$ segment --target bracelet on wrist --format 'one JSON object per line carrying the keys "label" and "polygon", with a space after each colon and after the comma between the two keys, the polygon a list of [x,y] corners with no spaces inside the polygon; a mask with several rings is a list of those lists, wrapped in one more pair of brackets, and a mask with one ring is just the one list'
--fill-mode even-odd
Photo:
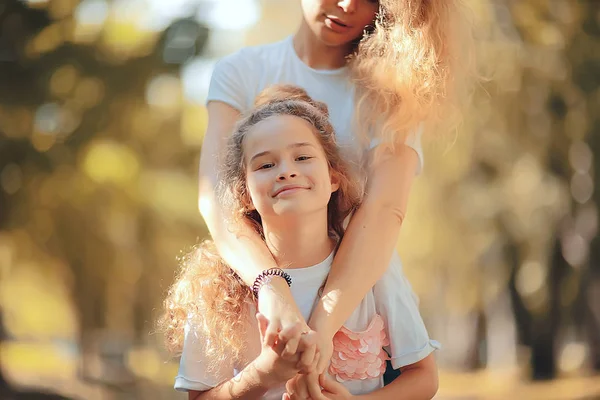
{"label": "bracelet on wrist", "polygon": [[286,273],[286,272],[279,268],[272,268],[262,272],[262,273],[258,275],[254,282],[252,286],[252,290],[255,298],[258,298],[258,293],[261,287],[266,284],[270,281],[272,277],[279,277],[284,278],[290,288],[292,281],[290,275]]}

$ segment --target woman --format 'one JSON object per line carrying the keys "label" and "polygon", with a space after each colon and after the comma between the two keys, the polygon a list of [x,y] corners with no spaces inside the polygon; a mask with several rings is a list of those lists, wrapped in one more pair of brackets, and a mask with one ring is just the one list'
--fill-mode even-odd
{"label": "woman", "polygon": [[[355,179],[366,178],[365,195],[360,207],[351,218],[344,237],[336,254],[327,283],[309,321],[303,327],[317,332],[320,357],[315,373],[308,377],[310,395],[316,399],[320,393],[316,376],[325,370],[331,357],[333,336],[388,267],[391,260],[401,267],[394,250],[405,214],[413,179],[423,166],[419,130],[442,121],[451,125],[449,118],[459,99],[457,88],[461,88],[462,77],[469,75],[469,58],[458,54],[469,48],[468,37],[461,39],[459,30],[466,27],[459,0],[302,0],[303,19],[295,36],[277,43],[244,49],[220,61],[214,71],[207,101],[209,123],[201,153],[199,207],[220,254],[249,287],[262,272],[278,265],[262,239],[251,227],[237,226],[233,230],[226,222],[226,213],[215,197],[220,159],[236,120],[253,106],[255,96],[271,84],[288,83],[303,87],[313,99],[327,103],[338,140],[348,158],[366,171]],[[261,287],[258,298],[259,311],[270,321],[264,338],[269,346],[274,344],[280,331],[300,321],[305,324],[285,280],[276,278]],[[398,291],[412,291],[407,284]],[[301,384],[299,390],[306,396],[306,388]]]}

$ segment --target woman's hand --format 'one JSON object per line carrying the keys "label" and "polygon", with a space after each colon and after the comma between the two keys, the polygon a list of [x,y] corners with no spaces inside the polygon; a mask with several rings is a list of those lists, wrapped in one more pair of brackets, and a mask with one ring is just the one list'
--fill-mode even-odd
{"label": "woman's hand", "polygon": [[288,382],[292,391],[288,390],[288,394],[296,393],[289,398],[292,400],[302,400],[306,399],[317,400],[325,400],[326,398],[322,394],[319,378],[320,375],[324,374],[329,365],[333,350],[333,344],[330,335],[317,331],[313,331],[316,335],[316,345],[319,350],[315,357],[314,364],[315,368],[307,373],[305,371]]}
{"label": "woman's hand", "polygon": [[258,313],[256,316],[258,322],[262,345],[261,352],[254,363],[260,375],[262,382],[268,387],[275,387],[283,384],[301,371],[304,363],[312,366],[315,362],[315,335],[303,335],[300,323],[297,323],[279,332],[275,345],[271,346],[265,344],[265,334],[268,329],[269,323],[265,316]]}
{"label": "woman's hand", "polygon": [[326,317],[320,317],[314,312],[309,321],[309,325],[316,331],[317,335],[316,341],[319,352],[319,356],[316,362],[316,375],[303,380],[298,384],[304,386],[300,390],[301,394],[307,391],[309,396],[315,400],[323,399],[321,392],[321,388],[319,384],[318,376],[325,373],[329,366],[333,352],[333,337],[337,331],[330,324],[330,320]]}
{"label": "woman's hand", "polygon": [[323,374],[329,366],[333,352],[333,337],[329,333],[321,331],[316,331],[317,333],[316,343],[320,353],[319,358],[316,364],[316,370],[317,374]]}
{"label": "woman's hand", "polygon": [[258,311],[267,318],[269,322],[265,336],[265,344],[269,346],[274,347],[279,332],[289,328],[298,323],[301,327],[301,332],[307,332],[311,330],[306,323],[292,296],[291,292],[285,280],[281,278],[275,277],[268,283],[263,285],[260,289],[258,295]]}

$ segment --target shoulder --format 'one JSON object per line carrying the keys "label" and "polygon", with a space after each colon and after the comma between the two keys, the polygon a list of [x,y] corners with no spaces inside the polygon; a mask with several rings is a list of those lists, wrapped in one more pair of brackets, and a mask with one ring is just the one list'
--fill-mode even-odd
{"label": "shoulder", "polygon": [[249,67],[260,70],[265,66],[280,58],[285,52],[287,39],[284,40],[268,44],[244,47],[224,57],[219,61],[217,63],[217,67],[224,65],[234,65],[239,67],[240,69]]}
{"label": "shoulder", "polygon": [[272,78],[276,73],[286,52],[286,45],[285,40],[271,44],[258,46],[246,47],[226,56],[217,62],[213,70],[207,98],[207,104],[211,101],[220,101],[229,105],[241,112],[248,110],[252,105],[256,96]]}

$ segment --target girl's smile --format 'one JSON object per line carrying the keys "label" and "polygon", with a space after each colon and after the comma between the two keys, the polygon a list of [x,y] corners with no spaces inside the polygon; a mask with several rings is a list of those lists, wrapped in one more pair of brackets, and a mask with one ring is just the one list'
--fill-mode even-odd
{"label": "girl's smile", "polygon": [[289,115],[281,115],[267,118],[252,127],[244,139],[243,148],[245,157],[247,186],[252,205],[265,221],[275,217],[280,218],[285,215],[306,216],[318,211],[326,214],[331,193],[337,190],[337,186],[332,180],[326,156],[312,126],[304,119]]}

